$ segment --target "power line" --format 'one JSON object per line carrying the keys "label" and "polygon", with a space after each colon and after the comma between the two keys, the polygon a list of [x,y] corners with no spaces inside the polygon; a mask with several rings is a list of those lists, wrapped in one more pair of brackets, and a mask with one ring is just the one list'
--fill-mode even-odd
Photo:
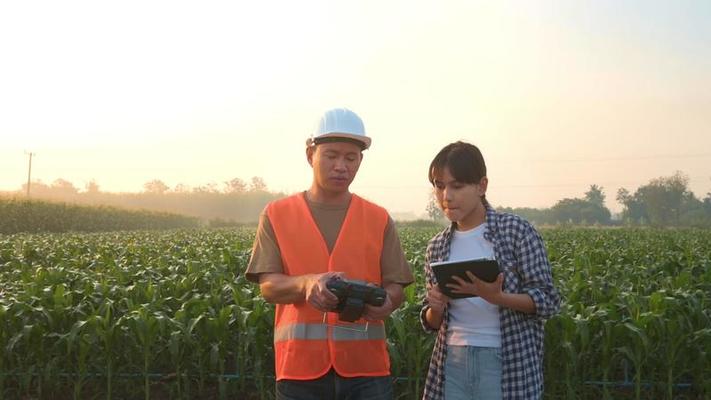
{"label": "power line", "polygon": [[[604,182],[596,181],[556,183],[546,184],[513,184],[509,185],[505,184],[498,184],[494,185],[490,184],[490,188],[538,188],[561,187],[572,187],[584,185],[596,184],[600,186],[638,185],[642,185],[649,184],[651,180],[646,182],[632,181],[612,181]],[[700,176],[688,177],[689,182],[693,181],[697,182],[705,180],[711,180],[711,175],[707,176]]]}
{"label": "power line", "polygon": [[[610,181],[606,182],[594,181],[566,182],[559,183],[539,184],[503,184],[489,182],[489,189],[508,188],[544,188],[567,187],[574,187],[584,185],[596,184],[600,186],[635,185],[641,185],[648,184],[651,179],[645,182],[636,181]],[[358,185],[359,188],[364,189],[377,189],[390,190],[413,189],[431,189],[431,185],[427,183],[422,185]],[[711,180],[711,175],[707,176],[698,176],[688,177],[690,181],[694,181]]]}
{"label": "power line", "polygon": [[613,157],[591,158],[554,159],[534,159],[528,160],[531,162],[556,163],[566,163],[589,162],[627,161],[646,161],[664,159],[680,159],[703,158],[711,158],[711,153],[699,153],[695,154],[661,154],[645,156],[627,157]]}

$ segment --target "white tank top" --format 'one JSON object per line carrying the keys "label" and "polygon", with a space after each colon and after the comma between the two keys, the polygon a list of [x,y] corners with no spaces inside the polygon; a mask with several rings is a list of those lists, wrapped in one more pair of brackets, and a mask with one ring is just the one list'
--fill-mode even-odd
{"label": "white tank top", "polygon": [[[483,347],[501,347],[500,332],[499,307],[488,302],[479,297],[460,299],[451,299],[449,305],[450,316],[447,335],[447,345],[463,345]],[[455,261],[471,259],[495,259],[493,244],[484,238],[484,233],[486,229],[485,223],[467,231],[454,231],[450,251],[449,261]]]}

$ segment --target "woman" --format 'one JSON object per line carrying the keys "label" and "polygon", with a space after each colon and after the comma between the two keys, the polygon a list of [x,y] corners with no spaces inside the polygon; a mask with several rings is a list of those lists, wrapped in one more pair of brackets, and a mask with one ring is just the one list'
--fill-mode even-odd
{"label": "woman", "polygon": [[[433,160],[429,169],[429,180],[433,185],[437,201],[451,224],[428,243],[425,264],[427,291],[420,317],[425,331],[438,332],[428,372],[423,399],[540,399],[543,393],[543,344],[545,320],[560,311],[560,296],[553,284],[550,266],[542,239],[532,225],[516,215],[495,212],[485,198],[488,182],[483,156],[476,146],[461,141],[445,146]],[[457,284],[449,285],[454,293],[470,294],[478,297],[449,299],[438,287],[429,263],[440,261],[453,261],[480,258],[496,259],[502,272],[492,284],[468,274],[469,280],[457,279]]]}

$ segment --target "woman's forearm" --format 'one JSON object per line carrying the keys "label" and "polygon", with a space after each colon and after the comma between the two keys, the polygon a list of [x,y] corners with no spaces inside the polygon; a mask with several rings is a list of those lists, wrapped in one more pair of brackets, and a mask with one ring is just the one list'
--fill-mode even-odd
{"label": "woman's forearm", "polygon": [[501,294],[493,303],[501,307],[505,307],[511,309],[528,314],[534,314],[536,311],[536,307],[534,302],[530,295],[523,293],[518,294],[516,293],[508,293],[502,292]]}
{"label": "woman's forearm", "polygon": [[425,317],[428,326],[434,329],[439,329],[442,323],[443,319],[443,311],[436,311],[431,307],[426,310]]}

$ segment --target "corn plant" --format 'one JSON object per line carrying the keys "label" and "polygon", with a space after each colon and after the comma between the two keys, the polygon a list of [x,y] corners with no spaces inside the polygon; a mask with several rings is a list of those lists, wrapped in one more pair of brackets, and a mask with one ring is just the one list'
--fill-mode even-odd
{"label": "corn plant", "polygon": [[[257,286],[243,277],[254,236],[254,228],[235,229],[115,232],[111,233],[49,233],[0,235],[0,399],[33,398],[71,399],[90,398],[224,398],[269,399],[273,397],[274,364],[272,336],[274,307],[263,300]],[[545,341],[545,397],[590,399],[677,398],[699,399],[711,396],[711,251],[711,230],[604,229],[555,229],[542,229],[555,281],[565,300],[560,314],[547,321]],[[403,247],[417,282],[405,289],[405,302],[385,323],[397,399],[420,398],[435,335],[423,332],[418,318],[424,290],[424,253],[426,244],[439,228],[405,227],[399,230]],[[36,217],[27,209],[15,209],[27,222]]]}

